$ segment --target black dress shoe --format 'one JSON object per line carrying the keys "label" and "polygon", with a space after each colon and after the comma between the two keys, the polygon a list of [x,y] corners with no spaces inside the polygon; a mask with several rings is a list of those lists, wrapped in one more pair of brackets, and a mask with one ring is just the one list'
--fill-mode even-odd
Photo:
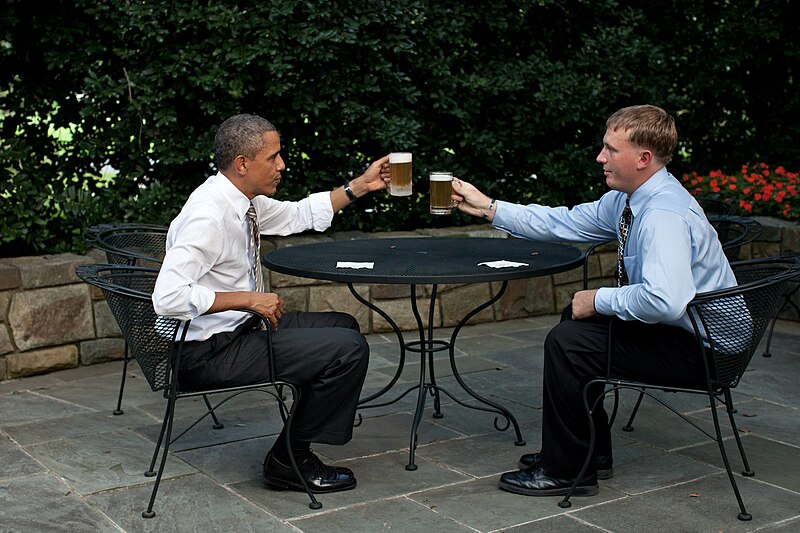
{"label": "black dress shoe", "polygon": [[[308,456],[298,460],[298,468],[302,477],[307,483],[312,493],[324,493],[335,492],[353,489],[357,483],[353,473],[350,468],[327,466],[311,451]],[[263,469],[265,478],[268,484],[284,488],[290,488],[305,491],[302,481],[298,479],[291,465],[285,465],[276,459],[270,450],[265,459]]]}
{"label": "black dress shoe", "polygon": [[[559,496],[567,493],[574,479],[558,478],[547,475],[542,467],[532,467],[502,474],[499,483],[499,488],[509,492],[532,496]],[[593,473],[581,479],[573,493],[576,496],[591,496],[598,493],[597,475]]]}
{"label": "black dress shoe", "polygon": [[[613,477],[613,463],[611,458],[606,456],[595,456],[593,459],[593,463],[598,479],[603,480],[609,479]],[[518,467],[522,469],[539,466],[540,460],[540,453],[531,453],[522,455],[519,460]]]}

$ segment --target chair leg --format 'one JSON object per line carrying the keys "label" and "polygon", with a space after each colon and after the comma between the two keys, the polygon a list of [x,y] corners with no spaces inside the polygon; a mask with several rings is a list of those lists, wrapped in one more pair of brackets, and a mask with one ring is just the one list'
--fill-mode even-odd
{"label": "chair leg", "polygon": [[[594,404],[590,410],[588,403],[588,390],[592,382],[583,387],[583,399],[585,411],[589,424],[589,445],[585,460],[579,473],[564,496],[562,500],[558,502],[559,507],[564,508],[568,508],[572,506],[570,499],[578,484],[588,470],[592,460],[596,437],[596,434],[593,417],[593,411],[598,408],[599,404],[601,409],[605,395],[610,391],[605,391],[595,400]],[[619,390],[615,387],[612,389],[616,392]]]}
{"label": "chair leg", "polygon": [[315,510],[322,508],[322,503],[317,500],[300,472],[293,453],[291,451],[291,432],[293,420],[293,415],[298,402],[300,393],[298,388],[293,385],[287,384],[292,393],[293,401],[291,409],[287,409],[285,405],[285,399],[283,396],[283,385],[277,386],[278,400],[281,405],[281,414],[285,410],[289,411],[285,423],[286,432],[285,433],[286,447],[289,451],[289,456],[292,467],[298,479],[300,479],[305,490],[310,499],[309,508]]}
{"label": "chair leg", "polygon": [[[167,404],[167,411],[156,451],[156,455],[154,455],[154,463],[158,452],[158,448],[162,441],[162,436],[164,436],[162,454],[160,463],[147,509],[141,513],[144,518],[151,518],[155,516],[153,509],[156,496],[158,491],[168,455],[170,444],[173,421],[175,404],[175,398],[171,395]],[[166,427],[166,435],[163,434]],[[151,471],[153,466],[151,463]]]}
{"label": "chair leg", "polygon": [[212,418],[214,422],[211,428],[218,430],[224,428],[224,424],[221,423],[218,419],[215,412],[212,407],[208,399],[207,395],[203,394],[203,399]]}
{"label": "chair leg", "polygon": [[[732,471],[728,457],[725,448],[721,432],[718,414],[716,410],[716,403],[713,394],[709,394],[710,405],[715,428],[716,438],[724,465],[740,509],[740,513],[738,515],[738,519],[742,521],[748,521],[752,519],[752,515],[747,512],[744,505],[739,489]],[[737,440],[738,443],[738,435]]]}
{"label": "chair leg", "polygon": [[733,415],[735,411],[732,407],[732,398],[729,389],[725,389],[725,394],[727,407],[726,411],[727,411],[733,433],[743,462],[744,469],[741,474],[746,477],[750,477],[754,476],[754,471],[750,468],[739,433],[739,431]]}
{"label": "chair leg", "polygon": [[640,406],[644,396],[644,388],[643,388],[638,398],[634,408],[632,412],[626,425],[621,430],[628,432],[632,432],[634,428],[633,428],[632,424]]}
{"label": "chair leg", "polygon": [[122,398],[123,398],[125,384],[126,380],[127,368],[129,360],[129,349],[127,341],[125,341],[124,350],[123,366],[120,386],[116,408],[113,412],[113,415],[120,415],[124,414],[124,413],[121,407]]}
{"label": "chair leg", "polygon": [[765,349],[762,356],[766,358],[772,357],[770,350],[771,341],[774,329],[777,319],[778,315],[780,312],[779,310],[772,319],[770,325],[769,330],[767,334],[767,340]]}
{"label": "chair leg", "polygon": [[619,402],[619,389],[614,388],[614,403],[613,407],[612,412],[609,418],[608,425],[609,428],[613,427],[613,424],[616,418],[618,412]]}
{"label": "chair leg", "polygon": [[147,477],[152,477],[156,475],[154,470],[156,461],[157,461],[159,452],[164,438],[166,427],[166,422],[168,418],[170,411],[170,405],[169,401],[168,401],[159,435],[156,444],[149,468],[144,474]]}

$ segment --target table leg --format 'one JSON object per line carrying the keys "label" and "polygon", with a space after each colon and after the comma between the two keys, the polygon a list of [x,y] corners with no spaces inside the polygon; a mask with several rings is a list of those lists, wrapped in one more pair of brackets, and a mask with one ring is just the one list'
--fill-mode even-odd
{"label": "table leg", "polygon": [[[410,285],[412,311],[416,321],[420,341],[405,342],[397,324],[381,309],[359,295],[349,282],[348,287],[355,298],[372,310],[380,314],[391,326],[398,338],[400,349],[400,359],[396,373],[387,385],[377,392],[359,401],[359,409],[378,407],[389,405],[398,401],[414,390],[418,390],[418,395],[411,430],[409,448],[409,462],[405,468],[412,471],[418,468],[415,462],[415,451],[418,444],[418,433],[428,393],[434,398],[434,418],[442,418],[440,393],[444,393],[459,405],[472,409],[498,414],[505,419],[505,424],[501,426],[496,416],[493,426],[499,431],[505,431],[513,424],[516,435],[515,445],[521,446],[525,444],[518,423],[512,413],[506,408],[479,395],[467,386],[459,373],[455,358],[455,345],[458,333],[475,314],[490,306],[501,298],[508,286],[504,281],[500,291],[488,301],[472,310],[458,323],[449,341],[435,340],[433,331],[435,306],[438,285],[432,285],[428,318],[427,333],[417,303],[416,285]],[[448,350],[451,369],[457,382],[466,393],[488,407],[470,405],[458,399],[436,383],[435,375],[434,352]],[[418,384],[412,386],[393,400],[375,404],[369,403],[383,395],[395,385],[403,371],[406,351],[420,353],[420,372]],[[426,364],[430,372],[430,378],[426,380]]]}
{"label": "table leg", "polygon": [[495,413],[502,416],[505,420],[505,425],[501,427],[497,418],[495,418],[494,425],[498,431],[506,431],[512,423],[516,434],[515,445],[522,446],[527,443],[523,438],[517,420],[508,409],[481,396],[474,392],[463,380],[458,370],[455,357],[455,347],[458,334],[463,327],[469,320],[473,316],[500,299],[507,289],[508,282],[504,281],[501,288],[495,296],[485,303],[474,309],[465,316],[459,323],[454,330],[448,343],[450,364],[453,375],[463,390],[477,400],[491,408],[483,408],[465,404],[453,398],[458,403],[470,408]]}

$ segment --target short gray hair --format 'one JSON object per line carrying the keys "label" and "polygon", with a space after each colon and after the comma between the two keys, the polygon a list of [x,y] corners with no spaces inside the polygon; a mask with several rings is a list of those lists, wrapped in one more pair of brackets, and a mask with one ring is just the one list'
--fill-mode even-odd
{"label": "short gray hair", "polygon": [[237,156],[241,154],[253,160],[264,147],[263,134],[272,131],[276,131],[275,126],[267,120],[256,115],[246,114],[238,114],[227,119],[220,126],[215,136],[214,147],[216,163],[219,170],[224,170],[230,167]]}

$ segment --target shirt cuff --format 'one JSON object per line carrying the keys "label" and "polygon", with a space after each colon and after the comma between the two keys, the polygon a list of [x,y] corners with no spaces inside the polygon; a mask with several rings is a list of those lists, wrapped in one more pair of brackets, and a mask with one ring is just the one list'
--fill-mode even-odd
{"label": "shirt cuff", "polygon": [[313,229],[320,232],[324,231],[330,227],[334,214],[333,208],[330,197],[330,192],[318,192],[310,194],[307,199],[309,203]]}
{"label": "shirt cuff", "polygon": [[609,287],[601,287],[596,291],[594,298],[594,306],[597,313],[603,315],[611,315],[615,314],[612,308],[612,300],[614,289]]}
{"label": "shirt cuff", "polygon": [[214,302],[216,297],[215,291],[206,287],[195,284],[192,285],[189,300],[190,311],[194,316],[191,318],[195,318],[204,314],[210,309]]}

